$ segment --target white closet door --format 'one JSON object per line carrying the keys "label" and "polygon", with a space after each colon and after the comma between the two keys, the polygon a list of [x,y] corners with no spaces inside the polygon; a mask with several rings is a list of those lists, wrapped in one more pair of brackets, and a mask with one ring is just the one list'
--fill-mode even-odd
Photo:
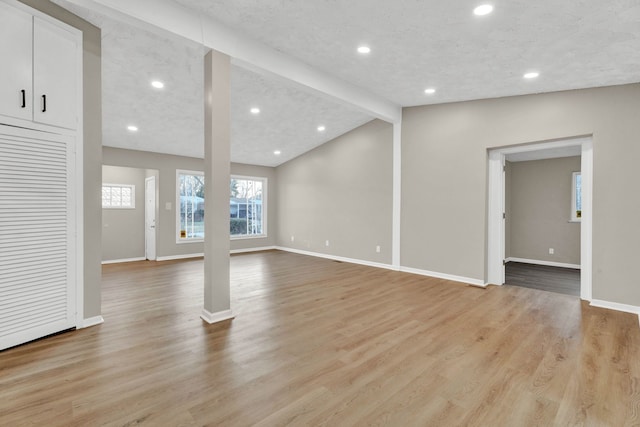
{"label": "white closet door", "polygon": [[75,221],[73,192],[73,137],[56,135],[30,130],[0,126],[0,350],[76,326],[75,325],[75,268],[74,227]]}
{"label": "white closet door", "polygon": [[77,128],[77,110],[78,56],[78,40],[75,34],[38,17],[34,17],[33,26],[33,83],[34,107],[33,120],[39,123],[73,129]]}
{"label": "white closet door", "polygon": [[0,73],[0,114],[32,121],[32,18],[30,14],[4,4],[0,2],[0,56],[1,60]]}

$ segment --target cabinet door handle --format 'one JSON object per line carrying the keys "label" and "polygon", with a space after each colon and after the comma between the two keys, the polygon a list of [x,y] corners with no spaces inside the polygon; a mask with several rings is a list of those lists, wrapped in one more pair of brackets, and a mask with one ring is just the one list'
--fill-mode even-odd
{"label": "cabinet door handle", "polygon": [[23,90],[21,90],[21,95],[22,101],[21,108],[26,108],[26,92],[23,88]]}
{"label": "cabinet door handle", "polygon": [[46,95],[42,95],[42,112],[46,112]]}

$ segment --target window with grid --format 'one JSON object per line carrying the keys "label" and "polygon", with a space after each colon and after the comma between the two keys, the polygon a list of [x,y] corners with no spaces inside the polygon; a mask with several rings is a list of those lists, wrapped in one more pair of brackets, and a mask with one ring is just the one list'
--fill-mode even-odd
{"label": "window with grid", "polygon": [[266,237],[266,197],[267,179],[254,177],[232,176],[230,183],[230,232],[231,238],[241,238],[262,237]]}
{"label": "window with grid", "polygon": [[135,185],[111,184],[102,184],[102,207],[108,209],[135,209]]}

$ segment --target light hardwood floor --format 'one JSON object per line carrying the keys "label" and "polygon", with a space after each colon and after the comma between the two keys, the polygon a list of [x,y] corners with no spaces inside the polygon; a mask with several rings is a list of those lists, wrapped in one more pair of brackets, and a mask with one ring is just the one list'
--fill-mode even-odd
{"label": "light hardwood floor", "polygon": [[486,290],[431,278],[274,251],[232,257],[232,306],[237,315],[234,320],[208,326],[199,317],[202,298],[203,260],[158,263],[148,262],[103,266],[103,304],[104,324],[38,341],[0,353],[0,426],[80,426],[195,426],[301,425],[324,426],[378,425],[403,426],[550,426],[554,425],[621,426],[640,425],[640,330],[637,316],[592,307],[575,297],[516,287],[490,287]]}

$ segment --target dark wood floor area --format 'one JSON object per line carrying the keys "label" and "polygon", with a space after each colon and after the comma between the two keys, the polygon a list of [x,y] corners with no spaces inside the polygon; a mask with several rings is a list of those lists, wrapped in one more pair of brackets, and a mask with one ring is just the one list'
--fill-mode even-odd
{"label": "dark wood floor area", "polygon": [[232,303],[236,319],[209,326],[201,320],[203,261],[145,262],[103,266],[103,325],[48,338],[0,353],[0,426],[250,426],[350,426],[363,425],[416,426],[628,426],[640,424],[640,330],[637,316],[593,307],[575,297],[512,286],[494,286],[484,289],[438,279],[274,251],[232,257]]}
{"label": "dark wood floor area", "polygon": [[576,296],[580,296],[580,270],[567,268],[547,266],[515,262],[508,262],[505,267],[505,284],[558,293]]}

